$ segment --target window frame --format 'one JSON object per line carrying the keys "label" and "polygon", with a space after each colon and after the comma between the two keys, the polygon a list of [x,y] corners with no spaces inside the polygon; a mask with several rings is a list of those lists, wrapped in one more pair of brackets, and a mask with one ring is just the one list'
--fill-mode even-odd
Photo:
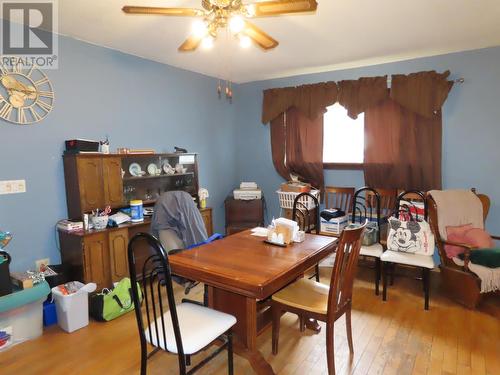
{"label": "window frame", "polygon": [[323,169],[332,170],[364,170],[364,163],[334,163],[328,162],[330,163],[323,163]]}

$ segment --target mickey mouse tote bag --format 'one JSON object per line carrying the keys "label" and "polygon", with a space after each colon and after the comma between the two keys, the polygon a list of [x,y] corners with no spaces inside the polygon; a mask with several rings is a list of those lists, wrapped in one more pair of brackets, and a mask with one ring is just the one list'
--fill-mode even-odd
{"label": "mickey mouse tote bag", "polygon": [[434,237],[429,224],[425,221],[406,221],[391,217],[389,220],[389,230],[387,244],[388,251],[389,250],[424,255],[433,255],[435,246]]}

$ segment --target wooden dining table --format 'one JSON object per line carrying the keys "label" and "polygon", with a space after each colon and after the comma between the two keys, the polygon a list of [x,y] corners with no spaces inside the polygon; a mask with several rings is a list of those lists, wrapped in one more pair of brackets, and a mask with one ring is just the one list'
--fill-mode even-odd
{"label": "wooden dining table", "polygon": [[271,324],[271,315],[269,297],[282,288],[302,276],[305,272],[330,254],[335,250],[337,242],[336,238],[319,235],[306,234],[305,240],[300,243],[293,243],[285,247],[267,244],[262,237],[253,236],[251,231],[247,230],[196,248],[183,251],[169,257],[173,273],[189,279],[205,283],[208,287],[208,303],[211,308],[234,315],[238,320],[233,329],[236,337],[235,348],[236,353],[248,359],[253,369],[259,374],[274,374],[272,368],[257,349],[256,342],[258,335]]}

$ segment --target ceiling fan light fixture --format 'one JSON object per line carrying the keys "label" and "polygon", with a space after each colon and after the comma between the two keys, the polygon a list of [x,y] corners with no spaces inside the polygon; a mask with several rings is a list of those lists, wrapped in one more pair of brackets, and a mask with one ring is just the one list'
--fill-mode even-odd
{"label": "ceiling fan light fixture", "polygon": [[201,38],[205,37],[208,33],[208,26],[206,22],[201,20],[197,20],[193,22],[192,27],[192,34],[194,37]]}
{"label": "ceiling fan light fixture", "polygon": [[241,32],[244,28],[245,26],[245,22],[242,16],[238,15],[235,15],[230,18],[229,25],[230,30],[233,34],[237,34]]}
{"label": "ceiling fan light fixture", "polygon": [[213,48],[215,39],[214,37],[210,35],[206,35],[202,40],[201,43],[201,47],[206,50]]}
{"label": "ceiling fan light fixture", "polygon": [[244,11],[245,11],[247,16],[250,17],[254,17],[256,14],[256,8],[254,4],[249,4],[244,7]]}
{"label": "ceiling fan light fixture", "polygon": [[246,35],[240,35],[239,37],[239,41],[240,47],[245,49],[250,47],[252,43],[251,38]]}

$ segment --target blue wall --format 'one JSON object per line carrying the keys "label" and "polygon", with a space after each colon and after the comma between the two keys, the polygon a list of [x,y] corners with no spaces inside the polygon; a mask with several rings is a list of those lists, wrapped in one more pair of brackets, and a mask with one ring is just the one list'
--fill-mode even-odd
{"label": "blue wall", "polygon": [[0,180],[27,179],[27,194],[0,195],[0,228],[12,231],[15,237],[7,249],[13,254],[13,270],[33,268],[35,259],[50,257],[53,263],[60,261],[59,252],[56,246],[54,226],[58,220],[66,217],[66,207],[62,156],[64,140],[75,138],[103,139],[108,133],[113,151],[118,147],[153,148],[159,152],[173,150],[174,145],[184,147],[199,154],[200,185],[208,188],[211,195],[207,204],[215,208],[214,217],[216,230],[223,230],[223,200],[235,182],[233,155],[234,134],[232,118],[234,107],[217,99],[215,79],[60,36],[60,57],[58,70],[46,71],[53,84],[56,96],[55,107],[47,119],[33,126],[19,126],[0,121]]}
{"label": "blue wall", "polygon": [[[499,145],[500,137],[500,47],[479,50],[346,70],[269,80],[239,85],[236,94],[236,109],[238,130],[236,135],[237,161],[237,178],[241,180],[254,180],[263,188],[271,215],[279,215],[279,206],[276,191],[282,180],[272,165],[269,132],[269,127],[261,125],[262,90],[269,88],[289,86],[333,80],[356,79],[363,76],[373,76],[400,73],[409,73],[426,70],[444,71],[448,69],[452,72],[452,78],[464,77],[466,82],[453,88],[443,109],[443,188],[467,188],[474,187],[490,196],[493,204],[487,224],[488,229],[494,233],[500,233],[500,186],[499,182],[500,149]],[[364,180],[362,171],[325,171],[326,185],[362,187]]]}

